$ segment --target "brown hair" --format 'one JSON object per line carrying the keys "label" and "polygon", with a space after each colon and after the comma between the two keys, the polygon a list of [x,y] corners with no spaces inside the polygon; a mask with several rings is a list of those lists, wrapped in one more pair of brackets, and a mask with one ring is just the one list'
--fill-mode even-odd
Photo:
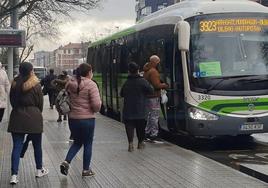
{"label": "brown hair", "polygon": [[81,77],[86,77],[91,70],[92,72],[92,67],[91,65],[86,63],[81,63],[83,64],[80,64],[78,68],[76,70],[76,76],[78,84],[77,91],[78,96],[80,91],[80,90],[79,86],[81,82]]}

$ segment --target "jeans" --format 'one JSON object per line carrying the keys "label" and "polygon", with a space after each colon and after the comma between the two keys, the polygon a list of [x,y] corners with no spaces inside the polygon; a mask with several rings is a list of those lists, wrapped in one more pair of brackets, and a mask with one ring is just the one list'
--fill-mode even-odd
{"label": "jeans", "polygon": [[70,120],[68,116],[67,120],[68,118],[68,122],[70,133],[69,139],[73,140],[73,137],[70,126]]}
{"label": "jeans", "polygon": [[4,115],[5,108],[4,110],[4,108],[0,108],[0,122],[1,122]]}
{"label": "jeans", "polygon": [[26,139],[23,144],[23,146],[20,156],[22,159],[24,156],[24,155],[26,152],[28,148],[29,142],[32,140],[31,135],[27,135],[26,138]]}
{"label": "jeans", "polygon": [[[20,156],[23,146],[25,134],[23,133],[10,133],[12,134],[13,146],[11,160],[11,171],[12,175],[17,175],[18,173],[19,164],[20,160]],[[33,145],[34,149],[34,154],[36,166],[36,169],[42,169],[42,148],[41,144],[42,140],[42,135],[41,133],[39,134],[29,134],[32,140]]]}
{"label": "jeans", "polygon": [[80,119],[82,120],[76,119],[69,119],[69,124],[72,136],[74,141],[69,150],[65,159],[69,164],[81,148],[83,144],[84,147],[83,160],[83,170],[89,170],[92,154],[92,146],[94,133],[95,125],[95,119]]}

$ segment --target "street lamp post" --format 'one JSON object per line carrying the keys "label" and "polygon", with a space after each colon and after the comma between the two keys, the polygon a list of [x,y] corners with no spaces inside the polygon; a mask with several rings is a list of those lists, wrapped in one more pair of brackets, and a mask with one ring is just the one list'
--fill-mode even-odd
{"label": "street lamp post", "polygon": [[[14,70],[13,71],[14,61],[13,54],[15,50],[15,48],[9,47],[8,50],[8,75],[10,82],[13,78],[13,74]],[[18,27],[18,20],[17,9],[14,9],[11,14],[10,19],[10,25],[12,29],[17,29]],[[14,7],[18,4],[18,0],[13,0],[11,4],[12,4],[13,8]]]}

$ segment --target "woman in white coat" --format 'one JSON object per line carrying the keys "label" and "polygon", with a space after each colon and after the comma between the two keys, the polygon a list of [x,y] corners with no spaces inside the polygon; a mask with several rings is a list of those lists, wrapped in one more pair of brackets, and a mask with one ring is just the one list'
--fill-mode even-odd
{"label": "woman in white coat", "polygon": [[2,66],[2,64],[0,61],[0,121],[1,123],[4,113],[4,111],[7,106],[8,96],[7,96],[9,92],[10,85],[8,77],[5,71]]}

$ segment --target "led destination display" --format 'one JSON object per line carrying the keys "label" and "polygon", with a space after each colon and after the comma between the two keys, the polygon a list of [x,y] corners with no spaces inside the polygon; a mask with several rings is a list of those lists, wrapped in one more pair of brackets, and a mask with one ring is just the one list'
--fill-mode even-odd
{"label": "led destination display", "polygon": [[220,19],[206,20],[200,21],[199,26],[199,31],[202,32],[221,32],[219,33],[228,32],[262,32],[264,28],[268,28],[268,19],[250,18],[236,18],[234,19]]}
{"label": "led destination display", "polygon": [[0,29],[0,47],[25,47],[26,43],[25,35],[25,31],[24,30],[12,29]]}

